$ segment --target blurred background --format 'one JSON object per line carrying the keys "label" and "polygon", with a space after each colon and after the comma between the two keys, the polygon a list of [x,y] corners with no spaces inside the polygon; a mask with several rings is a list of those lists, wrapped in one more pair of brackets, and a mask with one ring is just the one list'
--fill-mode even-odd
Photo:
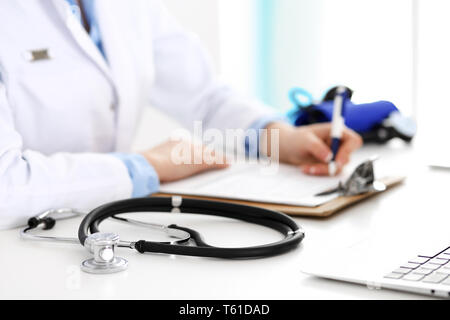
{"label": "blurred background", "polygon": [[[287,93],[291,87],[298,86],[309,90],[316,99],[321,99],[326,90],[337,84],[347,85],[355,91],[353,101],[357,103],[390,100],[405,114],[415,118],[419,126],[418,140],[425,141],[442,137],[450,112],[447,106],[447,95],[450,72],[450,1],[444,0],[275,0],[163,0],[171,12],[185,28],[198,34],[211,54],[219,76],[241,92],[256,97],[284,112],[292,108]],[[157,126],[169,131],[178,126],[163,115],[155,115],[153,110],[145,118],[135,148],[144,147],[160,141],[163,137],[155,137],[152,129],[153,140],[148,140],[147,129]]]}

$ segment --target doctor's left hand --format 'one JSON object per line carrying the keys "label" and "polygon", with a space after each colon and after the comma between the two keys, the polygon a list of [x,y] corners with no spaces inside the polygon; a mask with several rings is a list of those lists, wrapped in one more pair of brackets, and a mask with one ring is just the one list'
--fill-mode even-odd
{"label": "doctor's left hand", "polygon": [[[330,134],[331,130],[331,124],[327,123],[310,125],[299,127],[294,127],[289,124],[278,122],[267,125],[267,130],[275,129],[279,130],[279,157],[281,162],[299,166],[304,173],[314,175],[328,175],[328,163],[332,157],[332,153],[330,148],[331,142]],[[362,138],[357,133],[350,129],[345,128],[343,134],[340,147],[336,157],[337,173],[341,172],[345,165],[349,163],[352,153],[361,147],[363,143]],[[269,138],[267,150],[271,150],[271,143]]]}
{"label": "doctor's left hand", "polygon": [[141,153],[153,167],[157,173],[161,183],[170,182],[180,180],[208,170],[224,169],[229,166],[226,162],[226,157],[216,153],[212,150],[201,144],[195,144],[188,141],[178,140],[180,141],[168,141],[157,146],[147,151]]}

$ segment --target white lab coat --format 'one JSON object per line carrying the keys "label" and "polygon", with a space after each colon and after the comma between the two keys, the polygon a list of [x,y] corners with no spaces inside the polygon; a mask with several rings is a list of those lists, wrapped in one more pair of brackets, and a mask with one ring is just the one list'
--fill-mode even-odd
{"label": "white lab coat", "polygon": [[[142,107],[150,104],[177,118],[189,128],[195,120],[204,120],[204,127],[224,128],[246,128],[259,119],[273,112],[256,102],[241,97],[215,79],[208,58],[196,37],[183,31],[158,0],[97,0],[98,20],[107,57],[107,63],[64,0],[0,0],[0,139],[0,230],[24,224],[27,218],[50,208],[68,207],[89,210],[105,202],[130,197],[132,192],[132,185],[126,168],[121,161],[112,156],[107,152],[129,150]],[[51,60],[31,62],[25,58],[26,52],[38,49],[48,49]]]}

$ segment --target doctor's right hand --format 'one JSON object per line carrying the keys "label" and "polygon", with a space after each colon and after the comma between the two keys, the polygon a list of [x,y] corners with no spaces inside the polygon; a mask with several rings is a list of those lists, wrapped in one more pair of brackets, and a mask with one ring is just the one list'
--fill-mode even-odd
{"label": "doctor's right hand", "polygon": [[195,144],[188,141],[180,140],[178,141],[167,141],[147,151],[140,152],[153,167],[157,173],[161,183],[176,181],[192,176],[205,171],[227,168],[229,166],[226,162],[226,156],[217,154],[212,150],[201,144]]}

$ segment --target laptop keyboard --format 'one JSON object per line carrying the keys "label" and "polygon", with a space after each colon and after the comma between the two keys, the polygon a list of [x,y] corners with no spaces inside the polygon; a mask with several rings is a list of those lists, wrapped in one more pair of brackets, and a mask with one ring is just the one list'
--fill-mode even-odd
{"label": "laptop keyboard", "polygon": [[386,275],[385,278],[394,279],[399,279],[409,281],[421,282],[433,284],[437,284],[450,285],[450,247],[434,255],[420,255],[411,259],[402,265],[397,269]]}

